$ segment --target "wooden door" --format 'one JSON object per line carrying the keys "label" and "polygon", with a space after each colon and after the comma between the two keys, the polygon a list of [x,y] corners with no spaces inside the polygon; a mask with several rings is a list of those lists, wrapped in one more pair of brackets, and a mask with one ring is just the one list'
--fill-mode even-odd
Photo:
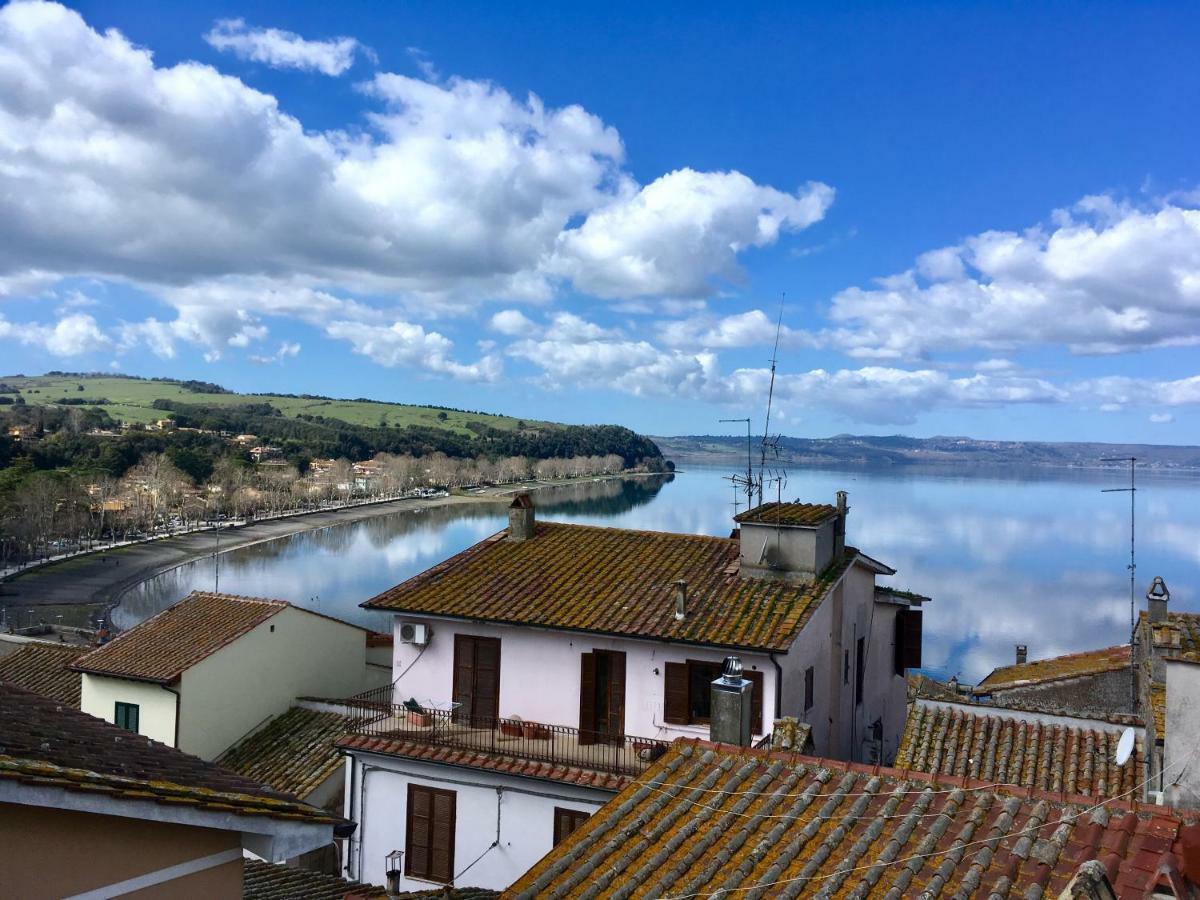
{"label": "wooden door", "polygon": [[498,716],[500,681],[500,639],[459,634],[455,636],[454,665],[452,699],[458,705],[455,710],[455,721],[475,727],[493,727]]}
{"label": "wooden door", "polygon": [[580,712],[580,744],[607,743],[619,743],[623,741],[624,727],[626,677],[625,652],[596,650],[581,655]]}

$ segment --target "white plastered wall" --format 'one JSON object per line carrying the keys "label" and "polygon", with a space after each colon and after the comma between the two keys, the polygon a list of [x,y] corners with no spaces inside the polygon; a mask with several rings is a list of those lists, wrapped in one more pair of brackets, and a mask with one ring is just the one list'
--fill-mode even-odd
{"label": "white plastered wall", "polygon": [[114,724],[115,704],[119,702],[136,704],[139,708],[139,733],[170,746],[175,745],[176,696],[159,684],[108,677],[84,673],[81,682],[81,711]]}
{"label": "white plastered wall", "polygon": [[299,696],[345,698],[362,690],[366,663],[365,634],[361,629],[289,606],[186,671],[181,681],[180,748],[204,759],[214,759],[242,737],[288,709]]}
{"label": "white plastered wall", "polygon": [[1190,808],[1200,807],[1200,664],[1184,661],[1167,660],[1166,665],[1166,736],[1164,752],[1162,788],[1166,794],[1165,800],[1169,805]]}

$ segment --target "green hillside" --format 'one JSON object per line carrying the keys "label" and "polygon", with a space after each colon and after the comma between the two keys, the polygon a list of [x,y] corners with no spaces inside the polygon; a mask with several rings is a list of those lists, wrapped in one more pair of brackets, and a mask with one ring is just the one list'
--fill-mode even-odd
{"label": "green hillside", "polygon": [[[114,419],[145,424],[164,418],[164,410],[153,406],[155,399],[210,406],[235,406],[251,404],[269,404],[286,417],[295,418],[301,415],[321,416],[355,425],[396,427],[417,426],[447,430],[464,435],[473,435],[471,424],[507,431],[516,430],[521,422],[517,418],[481,413],[378,401],[213,392],[191,389],[186,382],[141,379],[124,376],[51,374],[41,376],[0,376],[0,382],[17,390],[28,405],[59,405],[57,401],[104,400],[108,402],[98,406]],[[530,421],[526,424],[550,428],[550,423]]]}

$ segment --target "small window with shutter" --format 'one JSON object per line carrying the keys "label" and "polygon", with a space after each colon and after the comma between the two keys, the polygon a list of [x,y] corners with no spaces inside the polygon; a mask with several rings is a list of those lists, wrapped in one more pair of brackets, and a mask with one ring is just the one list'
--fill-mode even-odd
{"label": "small window with shutter", "polygon": [[456,803],[456,792],[410,783],[408,789],[405,873],[409,877],[447,884],[453,880]]}
{"label": "small window with shutter", "polygon": [[904,675],[907,668],[921,668],[922,630],[922,612],[918,609],[902,609],[897,612],[895,620],[894,651],[894,671],[896,675]]}
{"label": "small window with shutter", "polygon": [[588,820],[590,814],[585,811],[556,807],[554,807],[554,828],[553,843],[555,847]]}
{"label": "small window with shutter", "polygon": [[[664,721],[668,724],[689,725],[708,724],[711,716],[711,683],[721,675],[722,663],[688,660],[682,663],[666,663],[664,669]],[[742,676],[752,682],[752,733],[763,734],[763,705],[764,685],[762,672],[747,669]]]}

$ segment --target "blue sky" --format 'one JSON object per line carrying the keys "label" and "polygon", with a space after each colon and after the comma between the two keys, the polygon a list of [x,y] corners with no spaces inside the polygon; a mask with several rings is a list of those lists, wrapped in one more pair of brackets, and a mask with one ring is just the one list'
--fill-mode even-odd
{"label": "blue sky", "polygon": [[724,431],[717,418],[762,414],[775,315],[786,291],[775,422],[790,435],[854,432],[1200,443],[1200,180],[1196,168],[1199,12],[1188,5],[1044,4],[669,5],[339,4],[103,4],[12,3],[0,8],[0,351],[3,371],[98,370],[214,380],[236,389],[380,397],[583,422],[618,422],[655,434]]}

